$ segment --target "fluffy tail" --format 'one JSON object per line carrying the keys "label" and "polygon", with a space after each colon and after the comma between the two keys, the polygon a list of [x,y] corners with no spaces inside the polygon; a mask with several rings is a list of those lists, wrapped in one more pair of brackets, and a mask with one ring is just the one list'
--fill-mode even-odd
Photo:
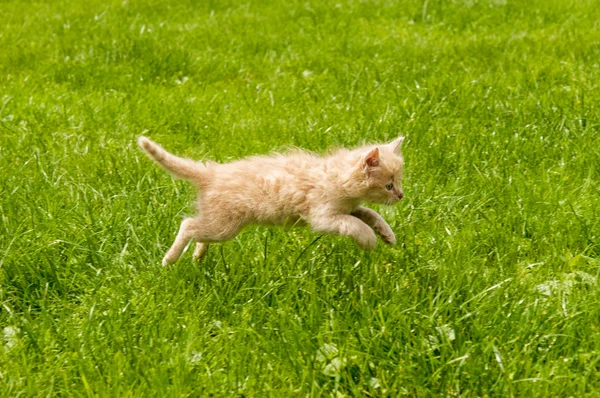
{"label": "fluffy tail", "polygon": [[144,136],[140,136],[138,139],[138,144],[147,155],[151,159],[158,165],[174,176],[183,179],[191,181],[199,181],[202,177],[205,167],[205,166],[198,162],[188,159],[178,157],[168,152],[159,145]]}

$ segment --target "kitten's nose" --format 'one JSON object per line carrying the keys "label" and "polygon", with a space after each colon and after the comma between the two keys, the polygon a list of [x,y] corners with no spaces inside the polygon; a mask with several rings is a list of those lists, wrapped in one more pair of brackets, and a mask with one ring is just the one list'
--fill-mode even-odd
{"label": "kitten's nose", "polygon": [[397,194],[398,199],[401,200],[404,196],[402,191],[399,191]]}

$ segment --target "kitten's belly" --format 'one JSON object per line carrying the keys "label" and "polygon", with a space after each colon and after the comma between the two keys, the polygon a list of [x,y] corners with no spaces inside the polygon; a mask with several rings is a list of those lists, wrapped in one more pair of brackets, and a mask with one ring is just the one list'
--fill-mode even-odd
{"label": "kitten's belly", "polygon": [[308,207],[308,199],[305,190],[298,186],[293,176],[282,174],[278,178],[272,177],[270,178],[260,177],[256,186],[259,195],[254,196],[252,201],[245,202],[249,205],[249,211],[254,214],[258,223],[266,224],[292,226],[299,225],[306,225],[305,218]]}
{"label": "kitten's belly", "polygon": [[272,225],[278,225],[287,227],[306,226],[307,224],[305,220],[301,217],[297,215],[283,216],[285,215],[265,215],[257,217],[255,223],[259,224]]}

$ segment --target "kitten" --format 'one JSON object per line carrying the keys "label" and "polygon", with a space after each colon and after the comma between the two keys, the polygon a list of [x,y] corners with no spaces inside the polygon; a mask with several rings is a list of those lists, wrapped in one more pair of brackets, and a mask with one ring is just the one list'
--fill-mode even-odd
{"label": "kitten", "polygon": [[402,186],[403,160],[400,150],[404,137],[400,137],[388,144],[365,146],[354,150],[340,149],[327,156],[320,156],[298,150],[286,155],[279,154],[251,157],[225,164],[209,162],[199,162],[175,156],[144,136],[138,138],[138,144],[154,162],[176,177],[192,181],[198,188],[197,215],[183,220],[174,243],[161,261],[164,267],[178,260],[189,243],[195,241],[194,259],[198,261],[206,254],[210,243],[226,241],[235,237],[244,226],[250,224],[285,224],[308,223],[314,231],[351,236],[362,250],[374,249],[377,242],[376,231],[385,243],[395,245],[396,237],[390,227],[378,213],[360,205],[364,201],[387,204],[393,204],[403,198]]}

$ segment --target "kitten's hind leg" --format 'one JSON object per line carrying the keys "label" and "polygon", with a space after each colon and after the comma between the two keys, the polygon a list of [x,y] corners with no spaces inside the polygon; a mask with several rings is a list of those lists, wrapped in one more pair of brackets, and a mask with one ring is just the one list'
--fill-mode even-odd
{"label": "kitten's hind leg", "polygon": [[199,263],[203,258],[206,254],[209,248],[209,243],[199,242],[197,242],[196,245],[193,255],[193,259],[197,262]]}
{"label": "kitten's hind leg", "polygon": [[360,206],[354,211],[350,214],[360,219],[370,226],[381,236],[383,241],[388,244],[395,245],[396,243],[396,238],[391,228],[387,223],[378,213],[371,209],[366,207]]}
{"label": "kitten's hind leg", "polygon": [[174,242],[169,250],[164,257],[162,261],[162,265],[166,267],[173,263],[177,261],[188,245],[192,239],[195,233],[198,228],[198,220],[191,218],[187,218],[182,221],[178,234]]}
{"label": "kitten's hind leg", "polygon": [[178,234],[172,246],[163,259],[163,266],[167,266],[177,261],[191,240],[198,242],[194,252],[194,260],[199,261],[209,248],[209,242],[222,242],[230,239],[236,236],[242,224],[238,220],[216,218],[207,219],[205,214],[202,218],[186,218],[182,223]]}

